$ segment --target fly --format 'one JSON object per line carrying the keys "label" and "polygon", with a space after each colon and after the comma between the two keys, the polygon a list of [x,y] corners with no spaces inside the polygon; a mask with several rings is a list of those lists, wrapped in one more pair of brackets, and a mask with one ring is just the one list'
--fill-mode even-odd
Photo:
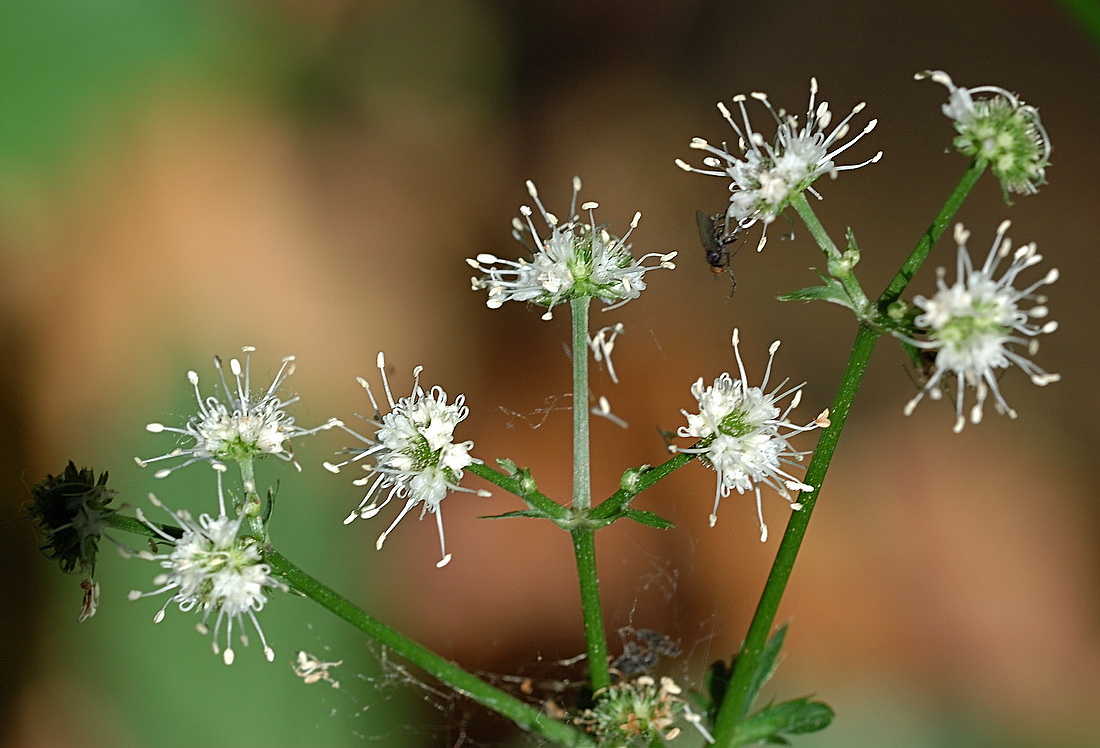
{"label": "fly", "polygon": [[730,266],[731,257],[736,251],[730,252],[730,246],[738,240],[740,231],[736,227],[730,232],[728,215],[723,214],[711,215],[705,211],[697,210],[696,217],[698,230],[705,252],[706,260],[713,274],[729,273],[731,281],[731,296],[736,287],[736,278]]}

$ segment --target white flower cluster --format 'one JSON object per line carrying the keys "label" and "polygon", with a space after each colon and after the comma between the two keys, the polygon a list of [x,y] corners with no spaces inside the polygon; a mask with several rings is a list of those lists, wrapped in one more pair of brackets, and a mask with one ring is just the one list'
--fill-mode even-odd
{"label": "white flower cluster", "polygon": [[[166,571],[153,579],[158,589],[149,592],[133,591],[128,595],[131,600],[162,594],[170,595],[153,619],[157,624],[162,620],[169,605],[175,602],[182,612],[200,611],[203,616],[197,627],[202,634],[209,633],[209,620],[214,617],[212,648],[216,654],[221,654],[227,666],[234,661],[232,642],[235,625],[241,631],[240,640],[247,647],[248,640],[244,630],[244,617],[249,618],[260,638],[266,659],[273,662],[275,654],[267,642],[256,616],[268,602],[267,590],[271,588],[285,591],[286,587],[271,576],[271,568],[263,562],[256,538],[240,535],[243,513],[228,517],[221,478],[225,465],[213,463],[218,475],[219,515],[201,514],[197,521],[185,510],[174,512],[163,505],[153,494],[149,500],[156,506],[163,508],[182,529],[182,535],[177,538],[146,518],[139,508],[136,516],[154,532],[159,542],[171,547],[170,551],[163,553],[144,551],[136,553],[139,558],[157,562]],[[224,652],[219,643],[222,623],[226,626]]]}
{"label": "white flower cluster", "polygon": [[[636,260],[631,253],[628,238],[640,219],[640,213],[636,213],[626,234],[620,239],[595,223],[593,211],[599,204],[588,201],[579,207],[590,214],[588,222],[582,221],[576,210],[577,197],[581,187],[581,180],[574,176],[569,218],[563,223],[545,208],[532,181],[525,185],[549,231],[543,237],[532,221],[533,210],[528,206],[521,206],[522,219],[513,219],[513,237],[533,252],[532,259],[506,260],[484,252],[466,263],[487,275],[472,279],[473,290],[488,289],[487,307],[496,309],[508,301],[532,302],[548,308],[542,319],[551,319],[553,306],[573,298],[588,297],[600,298],[613,309],[639,296],[646,287],[644,273],[656,268],[675,268],[672,260],[677,253],[647,254]],[[654,266],[642,264],[648,259],[656,259]]]}
{"label": "white flower cluster", "polygon": [[152,422],[145,428],[152,433],[173,432],[194,441],[190,446],[176,448],[161,456],[148,459],[134,458],[141,468],[153,462],[183,457],[185,462],[156,471],[155,477],[162,478],[176,470],[199,461],[239,461],[270,454],[291,462],[300,470],[293,456],[290,438],[313,434],[340,424],[335,418],[314,429],[304,429],[294,424],[294,418],[286,413],[285,408],[298,401],[297,396],[284,400],[276,393],[294,371],[294,357],[284,358],[280,369],[268,388],[259,397],[253,394],[251,388],[250,354],[256,349],[250,346],[244,346],[245,362],[243,368],[238,358],[231,359],[229,368],[235,380],[232,388],[225,378],[221,359],[215,355],[214,362],[220,378],[224,398],[213,395],[203,399],[198,387],[199,376],[194,370],[187,373],[194,390],[199,412],[189,418],[183,429]]}
{"label": "white flower cluster", "polygon": [[[765,392],[771,372],[772,362],[779,345],[777,340],[769,349],[769,361],[760,387],[749,386],[739,349],[739,332],[735,329],[732,340],[740,378],[724,373],[706,388],[701,377],[690,389],[699,406],[699,414],[684,412],[689,424],[676,430],[679,437],[698,439],[696,447],[675,449],[680,452],[699,455],[702,462],[716,471],[717,479],[714,507],[710,517],[711,527],[716,523],[719,500],[735,490],[741,494],[752,490],[755,494],[762,542],[767,539],[767,528],[762,515],[760,484],[774,488],[796,511],[802,507],[792,498],[791,491],[810,491],[815,489],[792,476],[784,466],[795,466],[807,453],[793,450],[788,440],[791,435],[830,425],[827,410],[805,426],[796,425],[788,420],[789,413],[800,403],[802,384],[784,390],[786,379],[769,392]],[[793,398],[781,413],[777,403],[791,394]]]}
{"label": "white flower cluster", "polygon": [[[353,482],[356,486],[370,485],[358,507],[346,518],[345,525],[357,518],[368,519],[378,514],[395,496],[406,501],[398,516],[379,537],[376,546],[380,549],[388,535],[415,505],[422,502],[421,520],[428,511],[436,515],[442,558],[436,566],[442,567],[450,561],[451,555],[446,553],[440,504],[449,491],[465,491],[487,496],[488,492],[468,490],[459,486],[465,468],[479,461],[469,455],[472,441],[454,443],[454,428],[469,415],[462,394],[448,404],[446,392],[436,385],[427,394],[419,384],[420,367],[414,368],[414,381],[411,394],[395,401],[388,382],[383,354],[379,353],[377,360],[390,410],[383,416],[368,383],[362,379],[358,380],[367,392],[375,412],[374,418],[365,419],[376,428],[373,436],[361,435],[341,424],[344,429],[367,445],[365,449],[351,448],[352,457],[338,464],[325,463],[326,468],[335,473],[350,463],[370,458],[372,463],[362,466],[370,475]],[[379,503],[378,498],[383,492],[386,497]]]}
{"label": "white flower cluster", "polygon": [[737,152],[724,145],[720,148],[701,138],[694,138],[689,147],[711,154],[703,160],[704,168],[696,168],[677,158],[676,165],[685,170],[729,179],[731,193],[727,216],[741,230],[761,221],[765,228],[758,245],[758,252],[766,244],[766,226],[775,220],[795,195],[807,190],[821,198],[811,186],[823,173],[835,177],[838,172],[855,169],[880,160],[882,152],[858,164],[837,166],[834,159],[876,127],[877,120],[872,120],[854,137],[846,141],[851,119],[865,107],[864,102],[859,104],[839,123],[832,127],[832,114],[826,101],[818,103],[816,99],[818,88],[816,79],[811,79],[809,102],[804,122],[800,125],[797,116],[774,108],[764,93],[752,93],[751,97],[763,104],[776,124],[775,135],[770,141],[752,128],[745,105],[748,97],[739,94],[732,99],[740,111],[740,125],[725,104],[719,102],[718,109],[737,135]]}
{"label": "white flower cluster", "polygon": [[949,92],[949,100],[942,108],[943,113],[953,121],[957,134],[954,144],[961,154],[986,161],[1006,192],[1026,195],[1035,194],[1039,185],[1045,184],[1045,170],[1049,163],[1051,144],[1036,108],[1026,104],[1013,93],[997,86],[957,87],[945,71],[924,71],[915,75],[917,80],[928,78],[945,86]]}
{"label": "white flower cluster", "polygon": [[[938,268],[937,291],[931,298],[915,297],[914,303],[922,312],[913,320],[916,328],[926,331],[927,340],[914,340],[903,336],[909,343],[934,355],[934,363],[925,387],[905,406],[905,414],[910,414],[925,395],[937,400],[941,397],[943,381],[954,379],[956,406],[955,433],[961,432],[966,421],[963,411],[965,390],[970,387],[976,391],[976,402],[970,410],[969,418],[972,423],[980,423],[986,398],[992,393],[996,410],[1013,418],[1017,413],[1006,404],[998,385],[998,372],[1014,364],[1026,373],[1034,384],[1042,386],[1059,380],[1059,375],[1047,373],[1015,350],[1019,346],[1033,356],[1038,350],[1038,335],[1054,332],[1058,326],[1054,320],[1036,326],[1031,321],[1047,317],[1046,298],[1035,294],[1036,290],[1057,280],[1059,271],[1052,269],[1043,277],[1020,290],[1013,287],[1019,273],[1043,260],[1034,243],[1022,246],[1013,252],[1011,242],[1005,235],[1011,222],[1003,221],[983,266],[975,269],[966,246],[970,234],[959,223],[954,235],[958,248],[955,284],[947,286],[944,267]],[[1012,260],[999,278],[995,276],[1002,261],[1011,255]],[[1030,300],[1036,304],[1024,310],[1019,304]]]}

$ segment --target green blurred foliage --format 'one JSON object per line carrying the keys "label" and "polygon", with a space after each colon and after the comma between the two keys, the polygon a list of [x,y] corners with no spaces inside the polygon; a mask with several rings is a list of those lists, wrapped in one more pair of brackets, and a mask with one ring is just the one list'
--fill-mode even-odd
{"label": "green blurred foliage", "polygon": [[76,0],[17,0],[0,4],[0,168],[10,176],[11,171],[26,175],[59,170],[84,149],[108,136],[158,87],[199,81],[225,69],[220,64],[228,50],[240,47],[249,37],[248,27],[231,12],[235,4],[166,0],[154,4],[137,0],[101,0],[93,3]]}

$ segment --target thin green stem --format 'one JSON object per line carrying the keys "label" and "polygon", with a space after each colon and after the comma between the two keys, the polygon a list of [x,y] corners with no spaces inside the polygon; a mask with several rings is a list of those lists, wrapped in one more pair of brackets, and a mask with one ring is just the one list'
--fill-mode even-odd
{"label": "thin green stem", "polygon": [[[106,516],[106,523],[112,528],[155,539],[159,541],[164,539],[139,519],[116,513]],[[182,536],[183,532],[180,528],[170,525],[154,523],[156,527],[167,534],[177,538]]]}
{"label": "thin green stem", "polygon": [[551,518],[557,520],[566,520],[569,516],[569,510],[536,489],[525,484],[524,480],[502,472],[483,464],[472,464],[466,468],[467,471],[488,481],[519,497],[530,506],[541,511]]}
{"label": "thin green stem", "polygon": [[829,261],[841,260],[841,253],[810,207],[808,202],[803,193],[799,193],[790,202],[804,222],[812,237]]}
{"label": "thin green stem", "polygon": [[660,465],[652,467],[644,466],[635,471],[635,477],[629,488],[621,488],[596,506],[589,515],[593,520],[606,520],[616,516],[638,495],[675,471],[692,461],[698,455],[681,451],[673,457]]}
{"label": "thin green stem", "polygon": [[887,307],[899,298],[926,258],[932,247],[946,229],[952,219],[986,168],[986,162],[975,161],[970,165],[941,209],[893,279],[877,301],[880,311],[885,312]]}
{"label": "thin green stem", "polygon": [[265,552],[265,560],[276,574],[295,590],[308,597],[415,665],[451,686],[458,692],[511,720],[524,729],[539,734],[563,746],[594,746],[595,742],[585,734],[562,722],[555,720],[540,710],[483,681],[462,668],[425,648],[366,614],[353,604],[303,571],[275,550]]}
{"label": "thin green stem", "polygon": [[747,703],[751,685],[764,647],[771,629],[824,478],[878,335],[868,325],[860,325],[848,365],[830,411],[831,425],[823,431],[806,474],[805,482],[816,487],[814,491],[802,494],[799,499],[803,509],[792,513],[745,640],[736,658],[733,674],[715,724],[715,739],[718,746],[729,745],[738,722],[743,719],[751,705]]}
{"label": "thin green stem", "polygon": [[[573,490],[572,511],[575,518],[586,518],[591,508],[589,413],[588,404],[588,333],[590,297],[578,297],[570,300],[572,325],[573,403]],[[585,522],[571,530],[578,573],[584,629],[591,684],[594,691],[611,685],[607,659],[607,648],[595,555],[595,529]]]}
{"label": "thin green stem", "polygon": [[[790,202],[802,219],[815,241],[826,256],[830,271],[843,260],[843,256],[816,216],[803,193],[800,193]],[[870,302],[855,276],[848,268],[848,272],[838,273],[836,276],[855,305],[855,310],[866,310]]]}
{"label": "thin green stem", "polygon": [[[836,393],[830,413],[831,425],[823,431],[806,473],[805,482],[817,488],[800,496],[801,510],[792,513],[747,634],[735,661],[732,675],[716,719],[714,735],[717,747],[730,746],[738,723],[748,714],[751,686],[806,530],[853,401],[880,333],[865,322],[860,324],[844,375]],[[881,310],[898,298],[926,258],[931,247],[942,234],[983,171],[985,165],[972,163],[897,274],[876,302]]]}
{"label": "thin green stem", "polygon": [[[275,550],[269,548],[264,551],[264,559],[274,573],[294,590],[311,599],[454,689],[460,693],[513,721],[523,729],[540,734],[562,746],[595,746],[595,742],[588,736],[565,723],[555,720],[540,710],[481,680],[472,674],[411,640],[366,614],[349,601],[302,570]],[[119,514],[113,514],[107,518],[110,527],[163,541],[150,527],[140,520]],[[182,530],[174,526],[157,524],[158,528],[168,535],[180,538]]]}
{"label": "thin green stem", "polygon": [[603,619],[595,557],[595,531],[587,527],[574,529],[571,533],[577,565],[580,588],[583,620],[590,680],[594,692],[610,686],[610,674],[608,662],[606,637]]}
{"label": "thin green stem", "polygon": [[254,471],[253,459],[249,457],[238,460],[242,483],[245,494],[245,505],[242,510],[248,518],[250,528],[257,537],[266,537],[266,532],[264,524],[264,519],[261,515],[261,502],[258,494]]}
{"label": "thin green stem", "polygon": [[588,332],[590,297],[578,297],[570,301],[572,316],[573,411],[574,440],[573,445],[573,508],[576,513],[586,512],[591,507],[589,417],[588,400]]}

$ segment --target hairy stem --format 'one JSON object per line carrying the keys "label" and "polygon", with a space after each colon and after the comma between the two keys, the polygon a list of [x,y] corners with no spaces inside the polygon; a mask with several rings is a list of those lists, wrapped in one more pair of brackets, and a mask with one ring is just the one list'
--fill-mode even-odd
{"label": "hairy stem", "polygon": [[607,653],[607,647],[595,557],[595,531],[588,527],[574,529],[571,533],[577,565],[581,597],[583,621],[589,667],[589,677],[594,692],[611,685]]}
{"label": "hairy stem", "polygon": [[589,412],[588,405],[588,330],[590,298],[578,297],[570,301],[572,316],[573,416],[573,510],[578,513],[587,512],[591,505]]}
{"label": "hairy stem", "polygon": [[[586,518],[591,508],[589,414],[588,403],[588,332],[590,297],[578,297],[570,301],[572,316],[573,412],[574,437],[573,442],[573,492],[572,511],[577,519]],[[584,629],[591,685],[594,691],[611,685],[607,659],[607,648],[595,555],[595,529],[583,521],[571,530],[579,581]]]}

